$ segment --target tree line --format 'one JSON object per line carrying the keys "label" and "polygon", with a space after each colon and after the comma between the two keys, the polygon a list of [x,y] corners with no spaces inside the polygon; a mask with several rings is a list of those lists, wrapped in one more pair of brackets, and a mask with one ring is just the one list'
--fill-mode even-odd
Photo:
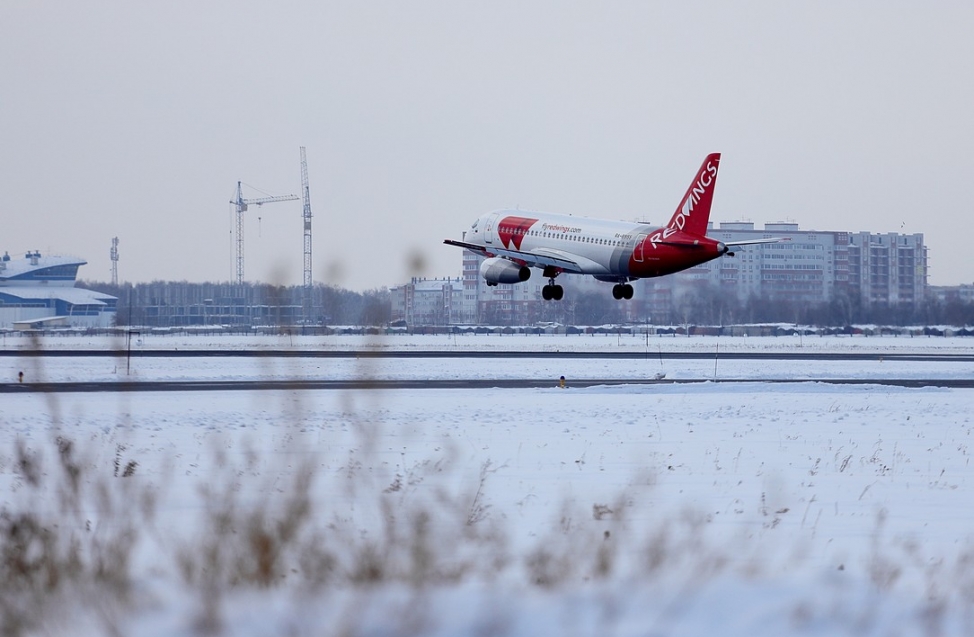
{"label": "tree line", "polygon": [[254,283],[203,283],[154,281],[149,283],[128,283],[117,285],[106,283],[79,281],[78,286],[117,297],[117,324],[122,325],[163,325],[168,321],[171,325],[177,316],[187,316],[188,323],[204,324],[209,310],[214,323],[225,322],[227,309],[262,307],[267,308],[267,314],[280,323],[292,323],[296,320],[306,320],[312,324],[370,326],[388,324],[391,316],[391,304],[389,292],[385,288],[357,292],[331,285],[317,284],[311,287],[311,315],[306,319],[303,312],[305,290],[303,286],[289,286]]}
{"label": "tree line", "polygon": [[[656,324],[724,325],[758,323],[787,323],[827,327],[840,327],[853,324],[974,326],[974,303],[955,298],[940,299],[932,294],[919,303],[864,303],[860,297],[840,290],[827,302],[810,302],[752,296],[745,299],[724,292],[716,285],[683,288],[662,308],[654,306],[650,299],[631,301],[640,305],[628,308],[602,292],[578,291],[562,302],[539,302],[519,316],[489,308],[479,317],[482,323],[495,325],[532,324],[539,321],[550,321],[570,325],[594,325],[645,322]],[[118,297],[117,316],[119,325],[150,325],[160,322],[160,310],[164,308],[235,304],[292,310],[273,314],[282,323],[294,323],[295,317],[303,319],[304,287],[261,284],[201,283],[156,281],[151,283],[121,284],[79,282],[79,286]],[[385,288],[358,292],[331,285],[317,284],[312,289],[312,324],[327,325],[377,326],[388,324],[391,318],[390,292]]]}
{"label": "tree line", "polygon": [[[940,299],[932,294],[916,304],[911,302],[897,303],[879,302],[865,303],[859,296],[838,290],[828,302],[814,302],[753,296],[743,299],[725,293],[716,286],[701,286],[682,291],[662,311],[656,312],[648,300],[643,319],[658,324],[726,325],[764,323],[788,323],[824,327],[839,327],[857,324],[872,324],[898,326],[919,325],[941,325],[964,326],[974,325],[974,303],[955,298]],[[595,325],[625,322],[623,309],[618,302],[599,293],[585,292],[578,295],[575,302],[562,308],[558,318],[565,319],[572,318],[576,325]]]}

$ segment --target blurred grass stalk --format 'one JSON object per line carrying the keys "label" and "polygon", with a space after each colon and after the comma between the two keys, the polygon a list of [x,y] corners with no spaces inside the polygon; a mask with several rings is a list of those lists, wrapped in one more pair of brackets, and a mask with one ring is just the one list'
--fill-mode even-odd
{"label": "blurred grass stalk", "polygon": [[[280,418],[287,445],[306,452],[294,466],[266,464],[261,452],[249,449],[234,460],[214,445],[208,478],[198,485],[199,514],[159,521],[165,476],[143,478],[141,458],[131,456],[127,445],[117,442],[112,454],[93,445],[86,449],[58,430],[61,420],[57,394],[46,397],[54,432],[51,442],[33,448],[22,439],[1,463],[13,476],[13,491],[0,513],[0,635],[26,635],[89,626],[108,634],[124,634],[141,613],[180,598],[193,600],[192,631],[208,635],[227,631],[228,600],[243,592],[292,596],[297,600],[330,599],[353,590],[339,624],[353,635],[362,624],[361,598],[389,586],[413,591],[418,597],[461,584],[503,582],[502,586],[560,592],[601,582],[630,585],[660,582],[667,593],[659,613],[683,613],[685,596],[729,572],[748,580],[767,574],[764,540],[709,537],[707,517],[689,510],[679,514],[666,513],[642,528],[631,523],[629,512],[640,510],[642,497],[654,488],[652,479],[632,480],[640,486],[589,504],[565,499],[548,527],[533,529],[531,546],[513,547],[511,530],[518,516],[493,508],[487,488],[492,475],[505,469],[488,459],[473,470],[465,466],[448,444],[432,456],[385,471],[375,444],[383,424],[349,417],[361,444],[338,471],[319,476],[320,452],[303,439],[292,407],[284,407]],[[930,609],[940,617],[951,602],[974,603],[974,556],[967,555],[950,571],[930,569]],[[911,554],[898,559],[884,550],[880,517],[867,567],[877,590],[892,591]],[[421,602],[399,629],[405,634],[430,625]],[[803,602],[796,617],[812,618],[816,610]],[[379,392],[364,392],[354,399],[382,400]],[[186,608],[162,608],[162,612],[181,613]],[[607,630],[615,618],[606,614]]]}

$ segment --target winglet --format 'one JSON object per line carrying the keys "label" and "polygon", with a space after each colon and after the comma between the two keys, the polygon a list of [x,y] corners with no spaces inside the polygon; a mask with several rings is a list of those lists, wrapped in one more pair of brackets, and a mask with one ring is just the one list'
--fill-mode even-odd
{"label": "winglet", "polygon": [[667,227],[676,230],[680,230],[693,235],[704,236],[707,230],[720,158],[720,153],[712,153],[706,157],[695,178],[691,183]]}

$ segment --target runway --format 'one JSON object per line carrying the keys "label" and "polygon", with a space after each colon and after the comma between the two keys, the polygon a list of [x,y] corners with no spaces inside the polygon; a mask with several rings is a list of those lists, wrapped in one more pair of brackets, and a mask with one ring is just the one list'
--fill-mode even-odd
{"label": "runway", "polygon": [[629,385],[663,385],[708,383],[871,385],[903,387],[974,388],[974,353],[925,351],[894,352],[750,351],[745,352],[651,351],[412,350],[345,349],[341,350],[236,348],[211,349],[154,349],[135,350],[68,348],[64,349],[1,350],[0,357],[20,363],[8,369],[0,393],[87,393],[312,390],[386,390],[555,388],[564,374],[569,388]]}
{"label": "runway", "polygon": [[974,363],[974,354],[914,353],[838,352],[793,351],[781,352],[730,352],[672,351],[647,349],[643,351],[563,351],[497,350],[484,351],[456,350],[345,350],[229,349],[176,349],[108,350],[68,349],[0,350],[0,357],[95,358],[231,358],[334,359],[484,359],[501,358],[524,359],[585,359],[630,360],[658,359],[665,360],[743,360],[844,361],[871,361],[884,360],[895,361],[942,362],[948,361]]}
{"label": "runway", "polygon": [[[379,380],[375,379],[335,380],[249,380],[227,381],[138,381],[90,382],[8,383],[0,384],[0,393],[82,393],[105,392],[251,391],[270,390],[410,390],[451,389],[531,389],[558,388],[558,379],[517,378],[496,379]],[[801,379],[768,378],[672,379],[589,379],[567,380],[566,389],[600,386],[629,385],[721,384],[745,383],[752,384],[784,384],[873,385],[912,388],[932,387],[966,389],[974,388],[974,379],[899,379],[893,378]]]}

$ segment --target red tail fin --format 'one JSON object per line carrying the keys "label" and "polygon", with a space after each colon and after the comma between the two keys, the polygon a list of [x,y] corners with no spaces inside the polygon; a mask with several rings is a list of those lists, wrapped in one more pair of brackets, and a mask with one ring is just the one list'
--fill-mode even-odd
{"label": "red tail fin", "polygon": [[666,227],[676,230],[681,230],[690,234],[702,236],[706,234],[720,158],[720,153],[714,153],[707,156],[677,209]]}

